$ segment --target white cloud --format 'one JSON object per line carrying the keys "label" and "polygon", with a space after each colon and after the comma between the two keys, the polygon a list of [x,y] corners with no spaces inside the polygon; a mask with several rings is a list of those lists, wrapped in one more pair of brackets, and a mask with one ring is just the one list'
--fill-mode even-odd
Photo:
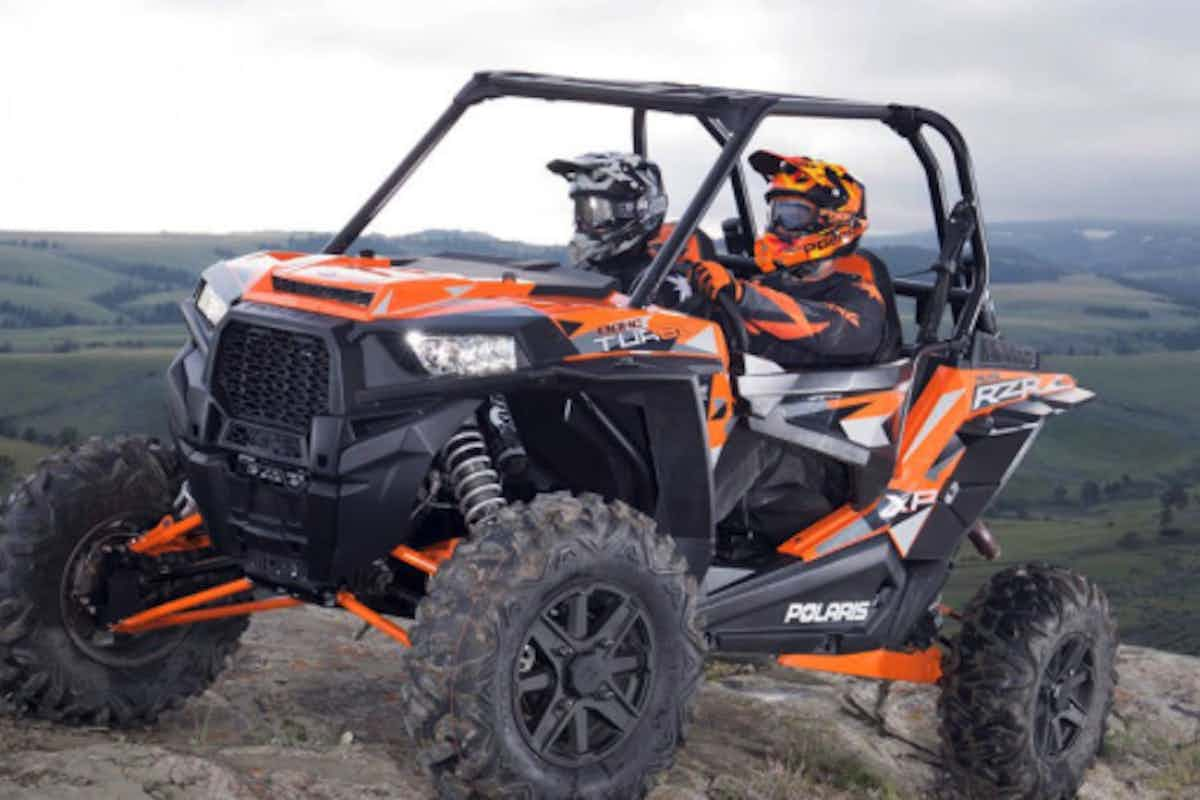
{"label": "white cloud", "polygon": [[[1091,215],[1157,217],[1195,214],[1194,180],[1200,164],[1193,140],[1200,109],[1200,62],[1185,33],[1197,16],[1190,6],[1129,16],[1112,3],[981,3],[631,2],[536,3],[230,2],[8,2],[0,4],[0,227],[111,230],[333,229],[350,215],[476,68],[515,68],[610,78],[663,79],[913,102],[944,110],[963,127],[976,153],[985,208],[992,219]],[[628,115],[608,110],[509,99],[474,109],[380,220],[381,231],[402,232],[428,227],[469,227],[536,241],[562,240],[570,224],[564,186],[541,166],[552,157],[627,144]],[[928,224],[922,179],[904,144],[880,125],[773,122],[763,128],[757,143],[840,160],[868,183],[875,227],[893,230]],[[710,140],[690,119],[651,121],[651,154],[663,161],[676,215],[714,154]],[[1154,202],[1136,204],[1138,180]],[[708,225],[731,209],[723,197]]]}

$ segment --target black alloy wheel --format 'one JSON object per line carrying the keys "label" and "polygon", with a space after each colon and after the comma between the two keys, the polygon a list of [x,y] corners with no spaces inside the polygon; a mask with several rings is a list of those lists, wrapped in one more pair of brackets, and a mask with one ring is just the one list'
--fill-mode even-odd
{"label": "black alloy wheel", "polygon": [[1008,568],[993,575],[964,609],[959,632],[952,639],[944,662],[939,703],[940,730],[946,762],[959,795],[990,800],[1062,800],[1076,796],[1104,741],[1117,679],[1115,665],[1118,636],[1106,596],[1096,584],[1065,568],[1041,564],[1026,564]]}
{"label": "black alloy wheel", "polygon": [[703,673],[704,642],[696,607],[698,587],[673,539],[659,532],[653,519],[621,502],[563,492],[537,495],[531,502],[508,504],[463,542],[430,579],[411,631],[413,647],[402,654],[408,678],[401,683],[405,721],[440,798],[519,797],[529,800],[634,800],[645,795],[669,767],[681,742]]}
{"label": "black alloy wheel", "polygon": [[613,750],[635,729],[646,707],[654,658],[654,641],[644,608],[637,598],[612,585],[601,582],[589,582],[571,587],[548,602],[531,627],[514,669],[517,689],[514,695],[515,709],[528,745],[543,758],[569,769],[595,762]]}
{"label": "black alloy wheel", "polygon": [[1047,665],[1039,684],[1034,732],[1036,749],[1042,756],[1052,759],[1060,758],[1073,747],[1086,725],[1095,685],[1093,651],[1087,640],[1080,636],[1073,636],[1063,641]]}

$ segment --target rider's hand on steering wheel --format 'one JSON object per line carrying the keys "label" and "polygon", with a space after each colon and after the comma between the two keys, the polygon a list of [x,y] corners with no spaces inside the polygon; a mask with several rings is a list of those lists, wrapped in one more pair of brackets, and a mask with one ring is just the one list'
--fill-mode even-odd
{"label": "rider's hand on steering wheel", "polygon": [[696,264],[692,269],[690,277],[693,284],[697,290],[715,302],[722,293],[727,293],[735,301],[740,301],[742,296],[743,288],[738,280],[731,276],[724,266],[714,261],[705,260]]}

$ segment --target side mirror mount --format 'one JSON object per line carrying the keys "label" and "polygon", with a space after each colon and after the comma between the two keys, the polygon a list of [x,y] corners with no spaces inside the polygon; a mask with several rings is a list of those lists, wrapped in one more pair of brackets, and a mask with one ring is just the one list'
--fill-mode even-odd
{"label": "side mirror mount", "polygon": [[753,255],[753,245],[746,233],[739,217],[726,218],[722,223],[722,234],[727,252],[735,255],[739,254],[749,256]]}

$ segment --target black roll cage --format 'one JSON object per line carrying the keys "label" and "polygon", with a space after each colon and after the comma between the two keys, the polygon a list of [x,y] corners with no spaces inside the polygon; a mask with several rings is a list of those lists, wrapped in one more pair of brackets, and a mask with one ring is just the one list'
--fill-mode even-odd
{"label": "black roll cage", "polygon": [[[965,211],[975,222],[970,236],[971,254],[959,271],[940,269],[941,289],[919,281],[894,280],[896,291],[925,303],[921,316],[940,319],[947,304],[954,311],[955,325],[951,343],[965,345],[989,303],[989,261],[985,230],[979,206],[972,163],[964,137],[944,115],[918,106],[895,104],[884,105],[810,96],[762,92],[674,83],[593,80],[522,72],[490,71],[476,73],[455,96],[453,101],[352,218],[325,246],[324,253],[343,254],[372,222],[421,163],[470,107],[486,100],[504,97],[522,97],[627,107],[632,109],[632,150],[647,154],[646,111],[694,116],[720,147],[719,155],[649,268],[649,279],[641,281],[630,299],[630,307],[641,308],[649,303],[723,185],[729,181],[743,230],[753,239],[755,226],[740,157],[763,119],[778,116],[880,121],[908,142],[925,172],[938,244],[945,250],[948,219],[941,166],[923,132],[930,127],[944,139],[952,155],[961,197],[954,211]],[[989,312],[983,315],[983,328],[995,329]]]}

